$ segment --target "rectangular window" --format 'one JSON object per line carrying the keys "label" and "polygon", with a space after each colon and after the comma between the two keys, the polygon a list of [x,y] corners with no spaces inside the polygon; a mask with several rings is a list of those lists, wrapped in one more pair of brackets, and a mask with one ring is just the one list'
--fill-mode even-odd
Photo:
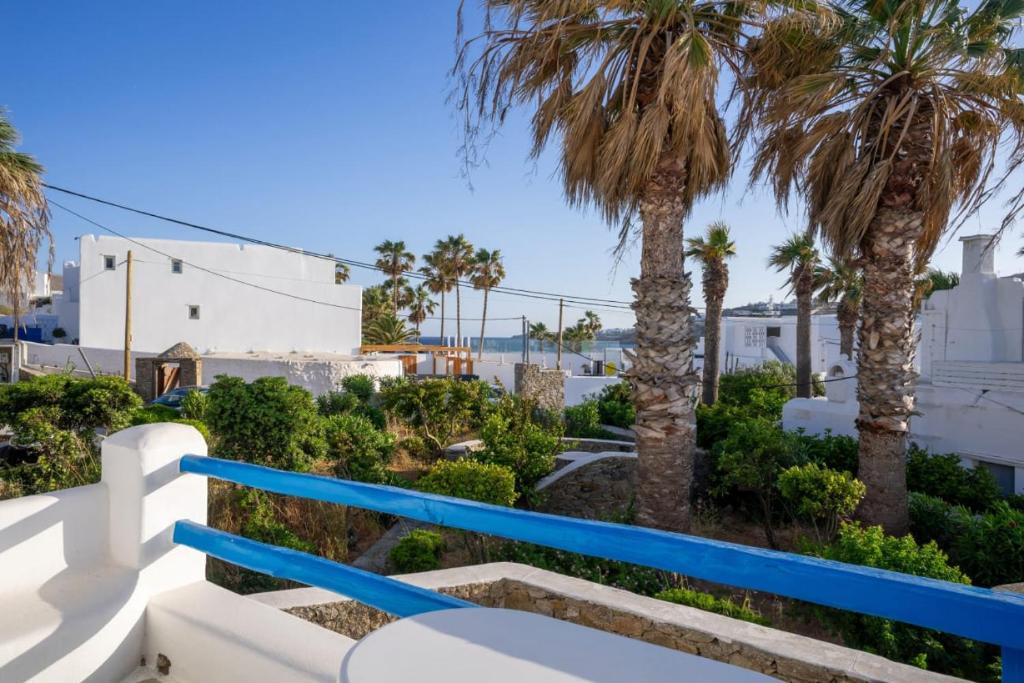
{"label": "rectangular window", "polygon": [[1003,494],[1008,496],[1013,494],[1015,490],[1015,468],[1012,466],[982,461],[978,460],[975,466],[987,469],[993,476]]}
{"label": "rectangular window", "polygon": [[757,327],[745,326],[744,331],[744,345],[747,347],[753,347],[755,348],[764,347],[766,342],[765,337],[766,327]]}
{"label": "rectangular window", "polygon": [[111,255],[104,255],[104,270],[116,270],[116,260],[115,256]]}
{"label": "rectangular window", "polygon": [[181,274],[183,266],[181,259],[171,259],[171,272],[175,274]]}
{"label": "rectangular window", "polygon": [[781,327],[775,326],[777,327],[767,327],[767,337],[771,337],[780,338],[781,336]]}
{"label": "rectangular window", "polygon": [[188,305],[188,316],[190,320],[200,320],[200,307],[197,305]]}

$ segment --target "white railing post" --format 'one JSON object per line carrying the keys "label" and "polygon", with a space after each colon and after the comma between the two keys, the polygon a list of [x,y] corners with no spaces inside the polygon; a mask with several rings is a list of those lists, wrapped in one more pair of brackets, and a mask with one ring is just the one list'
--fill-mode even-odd
{"label": "white railing post", "polygon": [[196,429],[188,425],[166,423],[139,426],[120,431],[105,440],[102,445],[102,481],[109,489],[110,556],[115,563],[140,572],[140,579],[155,593],[205,579],[205,557],[201,552],[172,543],[172,533],[175,522],[185,519],[205,525],[207,518],[207,480],[203,477],[179,472],[178,461],[183,454],[207,455],[207,445]]}

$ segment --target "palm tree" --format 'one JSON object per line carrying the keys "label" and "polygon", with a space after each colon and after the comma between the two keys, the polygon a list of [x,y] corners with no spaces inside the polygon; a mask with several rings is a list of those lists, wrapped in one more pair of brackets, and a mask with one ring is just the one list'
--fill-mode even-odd
{"label": "palm tree", "polygon": [[461,305],[460,282],[473,271],[474,263],[474,253],[472,244],[468,241],[462,233],[456,236],[449,235],[447,239],[439,243],[445,256],[448,266],[453,277],[456,296],[456,333],[457,341],[456,346],[462,346],[461,323]]}
{"label": "palm tree", "polygon": [[348,265],[340,263],[335,263],[335,284],[342,284],[346,282],[350,279],[351,271]]}
{"label": "palm tree", "polygon": [[601,331],[603,325],[598,314],[591,310],[585,310],[584,317],[581,321],[589,332],[592,334],[592,338],[596,338],[597,333]]}
{"label": "palm tree", "polygon": [[374,265],[391,278],[392,314],[396,317],[400,307],[399,300],[402,293],[399,280],[404,273],[412,270],[416,259],[415,255],[407,250],[404,241],[396,241],[386,240],[373,249],[380,255]]}
{"label": "palm tree", "polygon": [[421,326],[427,317],[433,314],[436,308],[436,302],[430,298],[430,291],[427,285],[421,284],[413,290],[413,295],[409,307],[410,311],[408,317],[409,321],[413,323],[418,334]]}
{"label": "palm tree", "polygon": [[814,286],[819,302],[824,303],[837,302],[836,316],[840,335],[840,352],[852,361],[854,336],[859,315],[863,284],[862,275],[849,260],[839,259],[833,256],[829,258],[828,266],[819,265],[814,269]]}
{"label": "palm tree", "polygon": [[13,309],[14,327],[13,339],[17,344],[21,305],[26,296],[34,271],[39,248],[44,239],[50,240],[50,265],[53,259],[53,248],[49,227],[49,210],[42,186],[43,167],[30,155],[14,151],[20,136],[0,108],[0,290],[9,300]]}
{"label": "palm tree", "polygon": [[478,352],[478,360],[481,360],[484,343],[484,336],[487,313],[489,291],[503,280],[506,274],[502,261],[500,250],[489,251],[482,248],[476,251],[470,279],[475,289],[481,289],[484,295],[480,337]]}
{"label": "palm tree", "polygon": [[[913,378],[914,334],[912,300],[915,264],[926,263],[947,227],[954,208],[959,221],[975,213],[1021,161],[1024,112],[1021,101],[1021,50],[1011,49],[1011,34],[1024,8],[1009,2],[981,2],[971,11],[955,0],[921,0],[917,2],[840,0],[831,5],[777,12],[748,46],[742,81],[746,92],[740,130],[753,129],[761,135],[753,166],[755,178],[770,177],[782,205],[794,186],[806,197],[811,225],[821,232],[834,255],[856,257],[864,276],[858,356],[859,476],[867,486],[867,495],[858,511],[868,523],[882,523],[890,533],[901,533],[909,526],[904,462],[909,420],[914,409]],[[1019,193],[1010,201],[1003,227],[1020,211],[1024,193]],[[1005,156],[996,152],[1004,141],[1014,145]]]}
{"label": "palm tree", "polygon": [[486,136],[504,121],[509,110],[520,105],[533,109],[533,156],[539,155],[553,139],[558,139],[562,184],[570,205],[595,205],[609,224],[620,227],[620,248],[635,234],[642,240],[640,276],[632,282],[636,297],[636,349],[628,376],[637,410],[637,522],[674,530],[688,527],[695,444],[694,411],[698,378],[694,371],[689,298],[690,284],[683,267],[683,221],[695,200],[723,186],[732,169],[728,136],[716,103],[719,68],[736,64],[741,23],[755,3],[721,3],[708,0],[665,0],[657,3],[600,0],[578,3],[555,0],[485,0],[486,20],[482,34],[462,42],[455,67],[460,86],[454,101],[466,118],[466,161],[473,162],[475,132]]}
{"label": "palm tree", "polygon": [[736,255],[736,247],[730,236],[728,224],[719,221],[709,224],[705,236],[686,239],[687,249],[685,255],[696,259],[701,263],[703,270],[702,282],[706,307],[705,316],[705,339],[703,373],[703,390],[702,400],[707,406],[716,403],[718,396],[720,368],[719,364],[721,324],[724,298],[728,286],[729,272],[726,260]]}
{"label": "palm tree", "polygon": [[393,310],[396,304],[398,310],[406,309],[412,303],[414,296],[414,288],[409,284],[409,280],[404,277],[400,277],[395,280],[387,280],[381,285],[392,303]]}
{"label": "palm tree", "polygon": [[362,294],[362,309],[361,324],[364,331],[376,320],[390,313],[390,298],[383,284],[373,286],[364,288]]}
{"label": "palm tree", "polygon": [[811,371],[810,328],[814,287],[814,272],[819,260],[819,255],[811,237],[806,234],[794,234],[783,243],[774,247],[767,263],[779,272],[788,271],[788,282],[797,299],[797,334],[796,345],[797,397],[810,398],[812,394]]}
{"label": "palm tree", "polygon": [[454,278],[442,247],[442,241],[439,240],[435,245],[435,251],[423,256],[423,261],[427,264],[419,269],[425,277],[424,284],[431,293],[439,294],[441,298],[441,320],[440,331],[441,343],[444,344],[445,332],[446,306],[446,295],[454,286]]}
{"label": "palm tree", "polygon": [[364,342],[370,344],[393,345],[414,342],[418,336],[418,332],[407,328],[403,320],[389,313],[387,313],[372,321],[370,325],[362,331]]}
{"label": "palm tree", "polygon": [[540,341],[541,345],[541,351],[543,354],[545,342],[551,342],[555,340],[555,336],[553,332],[548,329],[545,323],[541,322],[529,324],[529,338]]}

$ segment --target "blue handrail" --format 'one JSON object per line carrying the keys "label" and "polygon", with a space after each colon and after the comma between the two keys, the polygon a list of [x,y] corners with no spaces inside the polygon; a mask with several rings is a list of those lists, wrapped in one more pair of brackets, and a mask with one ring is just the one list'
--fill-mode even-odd
{"label": "blue handrail", "polygon": [[1004,646],[1004,669],[1021,667],[1024,648],[1024,596],[866,567],[639,527],[542,514],[401,489],[268,468],[240,462],[188,455],[181,458],[180,471],[204,475],[277,493],[365,508],[428,522],[530,542],[574,552],[658,568],[729,585],[770,592],[815,603],[901,621]]}
{"label": "blue handrail", "polygon": [[173,542],[194,548],[219,559],[282,579],[287,579],[341,593],[353,599],[401,617],[438,610],[479,606],[469,602],[305,553],[262,543],[217,530],[185,520],[176,522],[173,532]]}

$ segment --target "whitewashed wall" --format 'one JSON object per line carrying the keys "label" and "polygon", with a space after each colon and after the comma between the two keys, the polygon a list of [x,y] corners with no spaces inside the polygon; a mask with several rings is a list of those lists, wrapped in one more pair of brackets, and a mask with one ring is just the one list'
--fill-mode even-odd
{"label": "whitewashed wall", "polygon": [[[318,395],[337,388],[344,377],[355,374],[367,374],[375,377],[401,376],[402,368],[399,360],[385,357],[374,358],[360,357],[345,359],[306,358],[288,355],[276,358],[222,355],[212,354],[203,357],[203,377],[206,384],[212,383],[217,375],[224,374],[241,377],[247,381],[266,376],[284,376],[289,383],[301,386]],[[22,342],[23,362],[33,365],[62,369],[68,368],[82,372],[89,372],[78,346],[63,344],[50,345]],[[81,347],[94,371],[99,374],[121,374],[123,365],[123,352],[116,349],[101,349]],[[152,353],[132,352],[133,363],[136,358],[157,355]]]}
{"label": "whitewashed wall", "polygon": [[[261,246],[163,240],[139,239],[143,246],[115,237],[80,237],[79,322],[78,336],[83,346],[115,349],[124,343],[125,260],[129,247],[133,252],[133,347],[140,351],[158,353],[183,340],[202,353],[222,351],[243,352],[247,351],[357,353],[360,340],[361,287],[334,284],[334,265],[329,261]],[[241,281],[346,308],[326,306],[264,291],[203,271],[188,264],[193,264]],[[172,273],[171,259],[147,247],[184,260],[181,274]],[[104,270],[105,255],[115,256],[116,270]],[[189,319],[190,305],[199,305],[199,320]]]}

